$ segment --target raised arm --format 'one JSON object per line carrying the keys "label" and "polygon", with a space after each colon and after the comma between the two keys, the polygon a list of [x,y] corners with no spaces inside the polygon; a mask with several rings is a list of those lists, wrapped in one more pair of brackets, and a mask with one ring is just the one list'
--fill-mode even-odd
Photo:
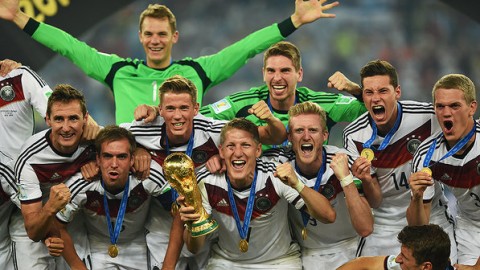
{"label": "raised arm", "polygon": [[283,123],[277,118],[273,115],[265,101],[261,100],[252,106],[248,111],[249,113],[253,114],[258,118],[266,122],[268,124],[265,126],[259,126],[258,128],[261,144],[267,144],[271,145],[282,144],[287,138],[287,132],[285,127]]}
{"label": "raised arm", "polygon": [[300,195],[304,201],[308,211],[310,215],[319,221],[323,223],[333,223],[336,218],[336,213],[327,198],[318,192],[313,189],[306,186],[299,180],[291,164],[289,163],[285,163],[277,166],[277,171],[276,169],[275,176],[277,177],[285,184],[295,189]]}
{"label": "raised arm", "polygon": [[76,252],[73,241],[71,237],[66,228],[66,224],[61,222],[57,219],[54,222],[54,226],[56,226],[60,232],[61,237],[64,242],[64,249],[62,255],[65,260],[72,270],[80,270],[87,269],[85,265],[80,258]]}
{"label": "raised arm", "polygon": [[371,208],[365,197],[360,195],[356,186],[353,181],[353,177],[348,167],[348,156],[344,153],[337,153],[332,159],[330,166],[333,170],[337,179],[339,179],[344,192],[347,207],[353,227],[360,236],[365,237],[369,235],[373,232],[373,217]]}
{"label": "raised arm", "polygon": [[423,199],[425,190],[429,187],[433,185],[433,180],[429,174],[421,171],[410,174],[409,181],[409,185],[411,190],[412,196],[410,203],[407,209],[406,214],[408,225],[425,225],[429,224],[431,205],[431,201],[426,202],[425,203]]}
{"label": "raised arm", "polygon": [[29,19],[29,16],[21,11],[19,8],[19,0],[1,0],[0,3],[0,18],[10,21],[14,22],[20,29],[24,29],[24,28],[27,23]]}
{"label": "raised arm", "polygon": [[295,12],[290,17],[294,26],[298,28],[305,24],[313,22],[321,18],[335,18],[336,14],[324,13],[334,7],[339,5],[338,1],[329,4],[325,4],[328,0],[313,1],[295,0]]}
{"label": "raised arm", "polygon": [[55,220],[56,213],[65,207],[70,198],[70,192],[67,186],[63,183],[51,187],[49,200],[43,206],[41,201],[30,203],[22,203],[21,207],[21,211],[24,218],[26,231],[30,239],[34,241],[39,241],[45,239]]}
{"label": "raised arm", "polygon": [[371,162],[364,157],[358,157],[354,162],[351,169],[353,173],[353,175],[362,181],[362,185],[365,196],[368,202],[372,208],[378,208],[381,203],[383,198],[379,183],[376,176],[371,174]]}

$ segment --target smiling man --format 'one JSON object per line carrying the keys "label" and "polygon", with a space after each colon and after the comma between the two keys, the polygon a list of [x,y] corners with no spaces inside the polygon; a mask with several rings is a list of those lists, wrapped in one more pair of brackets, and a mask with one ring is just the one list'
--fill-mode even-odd
{"label": "smiling man", "polygon": [[432,94],[436,115],[442,130],[426,140],[420,146],[414,157],[412,169],[415,173],[410,176],[409,181],[412,191],[413,197],[407,212],[410,224],[416,225],[427,224],[433,222],[432,198],[442,191],[435,187],[440,182],[447,186],[456,197],[458,210],[456,219],[455,234],[458,247],[458,263],[472,265],[479,259],[480,249],[480,168],[479,164],[480,156],[480,124],[473,118],[477,108],[477,104],[474,83],[467,77],[460,74],[448,74],[438,80],[433,88]]}
{"label": "smiling man", "polygon": [[[146,61],[139,59],[122,58],[117,55],[100,52],[62,30],[38,21],[21,11],[19,0],[1,0],[0,5],[0,17],[13,22],[38,42],[69,59],[87,75],[109,87],[114,94],[116,109],[116,123],[132,122],[134,109],[141,104],[157,105],[159,101],[156,91],[162,82],[174,75],[181,75],[193,81],[198,90],[198,102],[201,103],[204,95],[208,90],[232,76],[235,72],[245,65],[248,60],[274,43],[284,39],[300,27],[321,18],[335,18],[334,14],[324,13],[337,5],[337,2],[326,4],[326,0],[316,1],[295,1],[295,11],[290,17],[279,23],[272,24],[251,34],[214,54],[195,58],[187,57],[183,59],[174,61],[172,57],[172,51],[174,46],[180,39],[175,16],[168,7],[158,4],[150,4],[140,15],[138,36],[144,50]],[[211,25],[207,27],[217,27]]]}
{"label": "smiling man", "polygon": [[[306,87],[296,87],[303,79],[303,71],[300,52],[298,48],[290,42],[282,41],[273,45],[264,53],[263,74],[264,85],[245,91],[240,91],[212,104],[202,107],[200,114],[222,120],[229,120],[240,117],[245,117],[259,126],[266,125],[265,121],[255,116],[255,111],[259,108],[267,107],[271,112],[287,126],[288,120],[288,111],[293,105],[306,101],[312,101],[322,106],[327,114],[327,127],[328,131],[336,122],[350,122],[365,112],[364,104],[353,97],[312,90]],[[361,90],[359,86],[345,78],[341,73],[337,72],[329,78],[329,85],[340,90],[344,90],[351,94],[360,96]],[[273,146],[264,144],[262,149],[267,150]]]}
{"label": "smiling man", "polygon": [[[321,194],[306,186],[288,171],[281,168],[276,168],[276,164],[260,160],[261,150],[257,126],[245,119],[234,119],[226,124],[222,129],[219,151],[226,164],[226,173],[212,174],[206,169],[200,170],[197,176],[202,197],[203,206],[208,214],[218,221],[218,241],[214,242],[207,269],[302,269],[298,244],[293,241],[290,233],[287,215],[288,205],[292,204],[297,209],[302,209],[316,219],[326,223],[332,223],[335,219],[335,211],[330,207],[323,207],[327,202]],[[192,237],[191,232],[186,228],[184,235],[186,245],[193,253],[203,248],[205,236]],[[178,197],[181,205],[180,212],[183,221],[189,222],[200,218],[192,206],[188,206],[183,203],[182,197]]]}
{"label": "smiling man", "polygon": [[[162,165],[165,158],[172,152],[183,152],[192,158],[196,169],[202,166],[213,156],[218,155],[218,146],[220,142],[220,130],[227,122],[205,117],[198,113],[197,90],[193,82],[181,76],[173,76],[165,81],[160,87],[159,94],[161,101],[158,108],[159,115],[151,122],[135,121],[130,125],[125,125],[136,137],[137,143],[149,151],[153,159]],[[172,221],[162,205],[168,205],[167,210],[170,210],[170,206],[176,198],[161,198],[165,201],[153,200],[150,215],[150,220],[147,224],[147,241],[153,261],[157,265],[161,265],[163,258],[162,254],[166,252],[166,243],[171,239],[175,239],[167,232]],[[268,124],[264,126],[257,127],[261,142],[270,143],[281,143],[286,137],[286,130],[282,123],[267,110],[260,114]],[[189,263],[190,269],[198,269],[206,261],[201,259],[202,254],[197,254]],[[187,257],[193,258],[193,255],[184,253],[180,260],[179,264],[183,264]],[[143,105],[146,110],[152,107]],[[206,254],[209,249],[205,249]]]}
{"label": "smiling man", "polygon": [[[15,248],[30,253],[38,253],[39,257],[34,259],[27,256],[16,261],[19,269],[52,269],[55,265],[54,258],[49,255],[45,246],[30,245],[31,240],[38,241],[45,239],[57,212],[64,208],[70,197],[70,193],[64,182],[75,173],[80,171],[80,167],[87,163],[95,158],[94,144],[81,141],[89,115],[86,106],[84,97],[82,93],[69,85],[62,84],[56,86],[48,100],[46,114],[46,123],[50,128],[32,136],[23,144],[22,149],[15,164],[15,176],[19,189],[19,197],[21,204],[21,210],[25,223],[26,235],[15,236]],[[84,242],[80,243],[84,248],[88,247]],[[84,254],[79,250],[82,260]],[[76,235],[80,237],[80,232],[76,231]]]}
{"label": "smiling man", "polygon": [[[395,68],[386,61],[377,60],[367,63],[360,71],[364,103],[368,111],[344,129],[344,147],[355,156],[358,157],[352,167],[352,172],[362,180],[372,185],[363,185],[365,196],[373,208],[374,218],[374,229],[372,234],[363,240],[360,246],[360,256],[373,256],[387,254],[396,254],[400,251],[395,239],[396,235],[407,224],[406,212],[411,196],[408,180],[411,172],[411,162],[415,151],[420,143],[439,129],[431,104],[412,101],[400,101],[401,89]],[[439,201],[442,194],[437,194],[432,200],[432,222],[440,225],[451,234],[453,240],[452,226],[445,217],[445,207],[441,207]],[[371,165],[372,173],[366,173],[364,169]],[[455,259],[456,249],[452,248],[452,258]],[[374,187],[380,185],[381,195]]]}

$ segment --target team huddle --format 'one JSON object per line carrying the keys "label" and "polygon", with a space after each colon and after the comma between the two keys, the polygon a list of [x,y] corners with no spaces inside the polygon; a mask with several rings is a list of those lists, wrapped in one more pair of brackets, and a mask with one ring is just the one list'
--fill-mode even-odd
{"label": "team huddle", "polygon": [[[113,54],[101,53],[62,30],[37,21],[21,11],[19,1],[1,0],[0,17],[12,22],[38,42],[66,57],[88,75],[110,87],[115,97],[116,125],[99,126],[88,112],[83,92],[68,84],[59,84],[51,89],[40,76],[26,66],[8,59],[0,61],[0,133],[3,139],[0,145],[0,263],[4,269],[341,269],[480,269],[480,133],[480,122],[473,118],[477,108],[475,84],[463,74],[446,74],[432,88],[432,103],[400,99],[402,91],[396,69],[386,60],[372,60],[361,68],[359,85],[338,71],[328,78],[328,86],[346,94],[329,93],[296,86],[304,78],[299,48],[284,39],[303,25],[336,15],[327,12],[337,6],[338,2],[295,0],[295,12],[285,20],[259,30],[213,55],[172,61],[172,48],[178,39],[175,16],[165,5],[151,4],[139,16],[139,39],[145,51],[146,60],[123,58]],[[214,103],[201,105],[205,92],[230,77],[252,57],[263,51],[263,85],[237,92]],[[343,130],[343,145],[328,144],[329,131],[338,121],[351,123]],[[44,117],[49,128],[34,134],[34,110]]]}

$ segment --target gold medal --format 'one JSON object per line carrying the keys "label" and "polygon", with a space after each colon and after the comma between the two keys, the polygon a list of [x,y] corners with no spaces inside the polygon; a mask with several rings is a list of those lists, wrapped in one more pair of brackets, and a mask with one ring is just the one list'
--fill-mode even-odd
{"label": "gold medal", "polygon": [[307,231],[306,227],[304,227],[301,232],[302,236],[302,239],[305,240],[307,239]]}
{"label": "gold medal", "polygon": [[118,249],[116,245],[114,244],[113,244],[109,246],[108,251],[109,256],[113,258],[117,257],[118,253]]}
{"label": "gold medal", "polygon": [[239,247],[240,251],[244,253],[248,251],[248,241],[244,239],[241,239],[239,243]]}
{"label": "gold medal", "polygon": [[179,207],[177,203],[178,202],[173,202],[171,206],[171,215],[174,216],[178,213],[179,209]]}
{"label": "gold medal", "polygon": [[373,150],[370,149],[370,148],[366,148],[362,150],[361,155],[363,157],[370,161],[372,161],[374,158],[374,154]]}
{"label": "gold medal", "polygon": [[421,168],[421,172],[425,172],[426,173],[430,176],[432,176],[432,172],[430,168],[426,167],[425,166],[422,170]]}

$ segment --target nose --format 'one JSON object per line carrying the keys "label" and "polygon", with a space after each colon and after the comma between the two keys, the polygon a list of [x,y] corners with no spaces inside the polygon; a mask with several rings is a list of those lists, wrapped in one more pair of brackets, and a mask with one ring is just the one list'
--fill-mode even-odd
{"label": "nose", "polygon": [[234,156],[237,157],[241,157],[243,155],[242,146],[238,145],[240,146],[236,146],[234,149]]}
{"label": "nose", "polygon": [[111,160],[111,167],[114,168],[118,167],[118,162],[117,157],[113,157]]}
{"label": "nose", "polygon": [[277,81],[282,79],[281,72],[275,72],[273,76],[273,79]]}
{"label": "nose", "polygon": [[401,264],[403,262],[402,258],[400,254],[398,254],[395,259],[395,262]]}

